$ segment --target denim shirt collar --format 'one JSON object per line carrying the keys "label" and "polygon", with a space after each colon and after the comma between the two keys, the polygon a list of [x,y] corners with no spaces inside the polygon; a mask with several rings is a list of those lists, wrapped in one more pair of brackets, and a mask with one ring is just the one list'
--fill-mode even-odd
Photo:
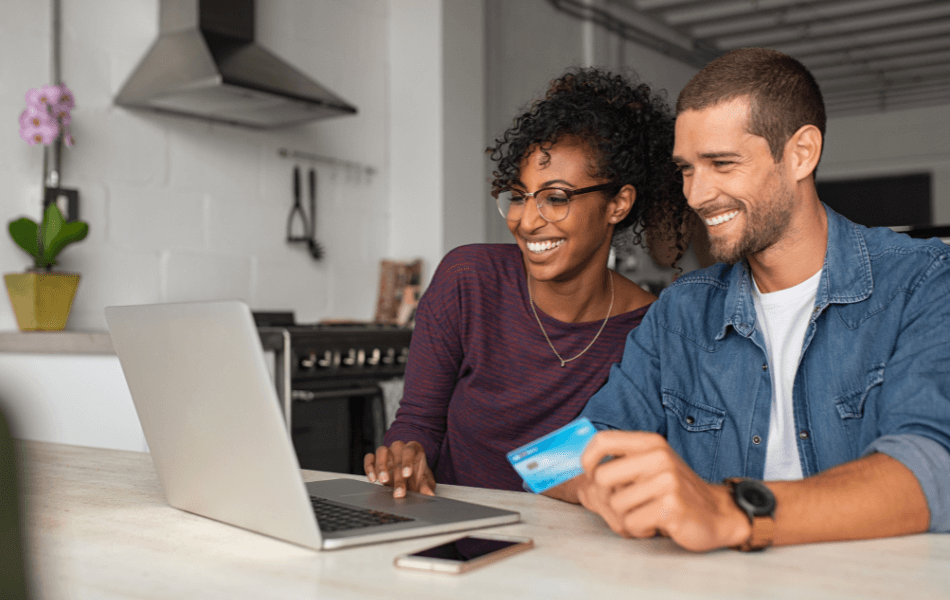
{"label": "denim shirt collar", "polygon": [[[870,257],[864,238],[857,225],[849,221],[822,203],[827,216],[828,228],[828,239],[823,269],[816,296],[816,314],[822,312],[831,303],[844,304],[858,302],[870,297],[873,287]],[[746,260],[725,270],[722,277],[729,287],[724,305],[723,326],[715,339],[721,340],[727,335],[730,326],[741,335],[749,338],[755,329],[756,317],[753,299],[753,285],[750,266]]]}

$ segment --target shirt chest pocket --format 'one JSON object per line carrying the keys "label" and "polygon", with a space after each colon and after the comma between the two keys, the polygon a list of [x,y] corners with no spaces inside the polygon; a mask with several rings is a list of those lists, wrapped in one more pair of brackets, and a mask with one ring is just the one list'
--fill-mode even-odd
{"label": "shirt chest pocket", "polygon": [[851,390],[835,398],[835,405],[848,441],[850,445],[851,456],[856,457],[860,451],[862,443],[861,436],[862,426],[865,420],[865,411],[867,399],[874,389],[884,383],[885,364],[879,364],[868,369],[863,381],[857,382]]}
{"label": "shirt chest pocket", "polygon": [[662,401],[666,414],[667,427],[666,436],[672,448],[705,480],[712,481],[716,465],[723,426],[727,414],[724,410],[688,400],[681,395],[670,390],[663,390]]}

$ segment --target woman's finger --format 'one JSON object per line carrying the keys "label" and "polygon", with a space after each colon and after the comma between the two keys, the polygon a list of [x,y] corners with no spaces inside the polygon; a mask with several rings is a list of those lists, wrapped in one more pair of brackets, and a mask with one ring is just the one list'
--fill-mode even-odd
{"label": "woman's finger", "polygon": [[422,454],[424,465],[424,454],[418,452],[414,444],[407,444],[402,450],[399,468],[403,477],[408,479],[412,477],[414,469],[418,462],[418,456]]}
{"label": "woman's finger", "polygon": [[435,492],[436,482],[432,473],[431,470],[426,467],[419,476],[418,491],[423,494],[434,496]]}
{"label": "woman's finger", "polygon": [[367,453],[364,458],[364,471],[369,481],[375,483],[377,479],[375,467],[376,457],[375,453]]}
{"label": "woman's finger", "polygon": [[406,492],[406,486],[407,478],[405,477],[401,459],[393,465],[395,466],[392,470],[393,482],[392,481],[393,489],[393,496],[396,498],[401,498],[405,496]]}
{"label": "woman's finger", "polygon": [[428,466],[426,456],[424,452],[417,448],[413,464],[413,476],[416,481],[415,489],[424,494],[429,495],[435,495],[435,488],[436,484],[434,475]]}
{"label": "woman's finger", "polygon": [[381,446],[377,449],[376,456],[376,471],[378,479],[381,483],[389,485],[392,480],[391,474],[392,464],[392,458],[390,449],[385,446]]}

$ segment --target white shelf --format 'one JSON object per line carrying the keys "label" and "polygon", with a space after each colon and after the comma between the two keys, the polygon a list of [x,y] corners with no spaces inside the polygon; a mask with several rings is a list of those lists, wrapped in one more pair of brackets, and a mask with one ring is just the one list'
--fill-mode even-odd
{"label": "white shelf", "polygon": [[11,353],[44,354],[115,354],[111,338],[108,332],[92,331],[60,331],[56,332],[40,331],[32,332],[10,331],[0,332],[0,352]]}

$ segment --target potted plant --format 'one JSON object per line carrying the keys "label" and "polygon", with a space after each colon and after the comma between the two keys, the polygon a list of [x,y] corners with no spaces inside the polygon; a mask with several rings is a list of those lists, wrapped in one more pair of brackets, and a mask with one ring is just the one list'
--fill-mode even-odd
{"label": "potted plant", "polygon": [[5,274],[5,282],[20,330],[62,330],[65,326],[80,278],[79,274],[52,272],[58,253],[69,244],[84,239],[88,232],[88,225],[82,221],[66,222],[56,203],[51,203],[47,208],[41,225],[26,217],[10,222],[9,231],[14,241],[34,258],[34,266],[23,273]]}
{"label": "potted plant", "polygon": [[[39,330],[62,330],[65,326],[80,277],[78,274],[53,272],[57,256],[68,244],[82,240],[88,234],[88,224],[81,221],[66,222],[57,204],[51,201],[46,208],[40,225],[26,216],[9,222],[9,232],[14,241],[32,257],[35,263],[23,273],[5,274],[5,283],[20,329],[24,331]],[[44,156],[44,190],[48,182],[55,188],[58,184],[58,167],[48,174],[48,145],[60,142],[72,147],[74,141],[69,133],[70,111],[74,105],[71,93],[64,84],[31,89],[27,94],[27,109],[20,115],[20,136],[31,145],[41,143],[46,146]]]}

